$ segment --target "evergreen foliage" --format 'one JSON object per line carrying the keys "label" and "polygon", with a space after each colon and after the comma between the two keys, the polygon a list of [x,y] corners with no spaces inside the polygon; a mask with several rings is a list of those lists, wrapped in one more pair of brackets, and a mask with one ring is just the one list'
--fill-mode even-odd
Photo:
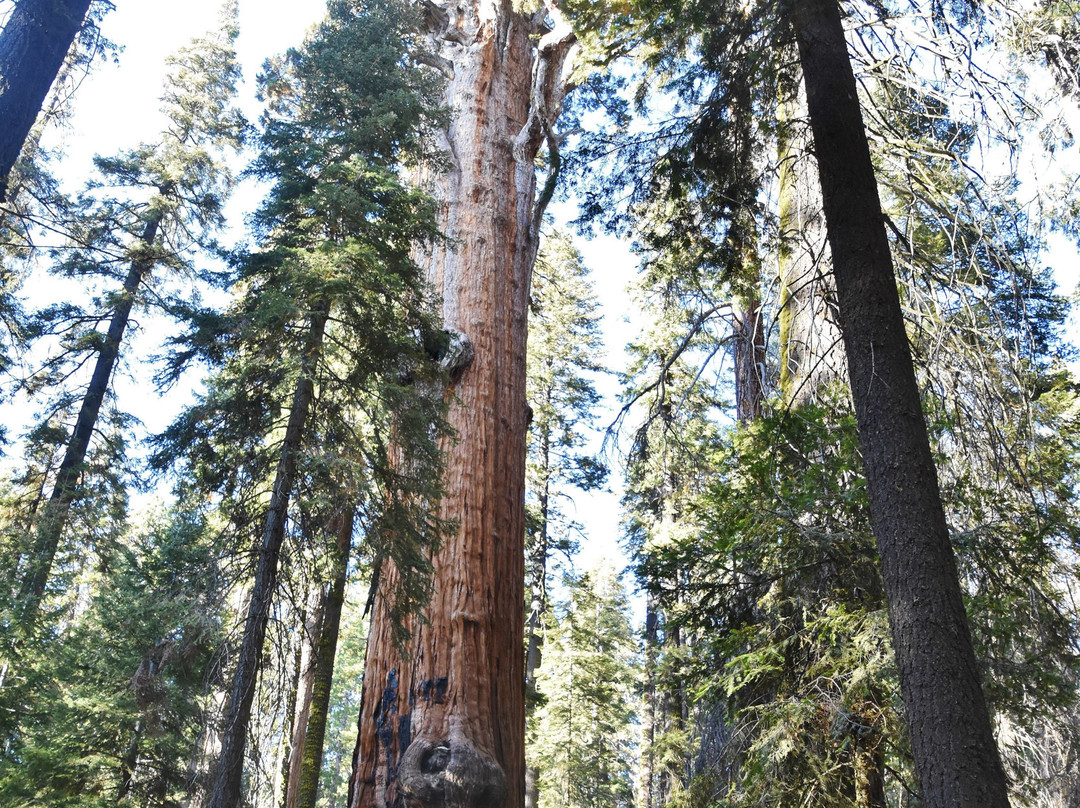
{"label": "evergreen foliage", "polygon": [[[399,642],[430,591],[431,557],[451,525],[437,518],[447,429],[443,356],[454,335],[442,330],[415,255],[440,240],[433,203],[408,173],[439,183],[437,166],[470,156],[441,152],[439,131],[455,113],[437,106],[447,65],[422,45],[432,25],[456,48],[452,9],[387,0],[334,0],[304,44],[266,63],[259,85],[266,110],[251,171],[270,191],[250,222],[255,246],[219,250],[233,152],[247,129],[234,107],[236,3],[227,3],[223,28],[172,58],[159,139],[97,162],[95,178],[79,196],[65,196],[33,134],[12,174],[0,228],[0,397],[29,396],[38,409],[14,477],[0,491],[0,616],[6,632],[0,663],[0,804],[14,806],[205,805],[223,737],[237,774],[216,804],[282,805],[302,670],[297,647],[319,634],[312,606],[332,572],[349,572],[332,686],[320,674],[327,750],[305,748],[308,806],[321,752],[318,806],[346,801],[361,692],[367,611],[386,563],[399,573],[389,594]],[[812,153],[789,3],[659,0],[627,5],[570,1],[547,21],[575,25],[576,91],[551,140],[541,207],[568,166],[586,219],[632,238],[643,268],[636,290],[644,325],[633,344],[616,431],[628,438],[623,528],[646,619],[636,637],[621,579],[608,569],[567,576],[549,609],[549,559],[588,537],[565,505],[574,491],[603,487],[608,470],[584,449],[600,400],[593,381],[604,370],[597,299],[577,250],[560,231],[543,238],[530,292],[527,565],[533,595],[527,632],[528,764],[539,806],[804,806],[876,808],[920,805],[851,398],[845,383],[790,359],[806,333],[832,341],[836,298],[829,255],[807,218],[822,199],[791,199]],[[1067,102],[1080,94],[1076,3],[844,1],[843,8],[921,397],[973,639],[1015,805],[1062,808],[1080,795],[1077,455],[1080,409],[1066,334],[1069,300],[1054,287],[1048,236],[1077,234],[1075,180],[1017,179],[1025,152],[1067,153],[1072,134],[1032,98],[1051,87]],[[129,318],[161,314],[176,322],[158,378],[163,386],[200,379],[197,399],[153,444],[152,465],[175,485],[173,501],[134,511],[140,429],[114,384]],[[797,313],[787,264],[796,248],[813,253],[813,303]],[[47,269],[67,283],[52,305],[28,313],[24,292]],[[67,69],[72,77],[100,44],[92,24]],[[356,511],[356,535],[334,536],[342,513]],[[746,357],[760,387],[743,406]],[[198,297],[210,282],[228,298],[217,308]],[[207,252],[226,255],[226,271],[205,270]]]}
{"label": "evergreen foliage", "polygon": [[621,582],[611,570],[601,568],[578,577],[566,576],[567,600],[556,609],[547,632],[545,660],[538,673],[538,688],[545,700],[530,718],[528,758],[539,770],[539,806],[591,807],[632,805],[633,742],[630,730],[634,717],[632,695],[637,666],[636,649],[629,619],[627,598]]}

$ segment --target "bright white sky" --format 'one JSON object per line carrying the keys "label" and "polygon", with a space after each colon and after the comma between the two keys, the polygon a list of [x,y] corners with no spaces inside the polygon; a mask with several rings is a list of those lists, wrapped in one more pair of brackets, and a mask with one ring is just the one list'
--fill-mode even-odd
{"label": "bright white sky", "polygon": [[[114,0],[116,7],[105,18],[101,26],[106,37],[123,48],[115,63],[98,63],[75,95],[70,128],[52,132],[66,154],[63,173],[73,191],[78,189],[94,154],[109,155],[155,137],[162,123],[158,110],[168,55],[217,25],[220,7],[219,0],[187,0],[181,3],[151,2],[144,0]],[[257,121],[261,106],[255,101],[255,78],[264,60],[300,43],[306,31],[324,14],[325,0],[240,0],[240,35],[237,46],[245,81],[239,89],[241,105],[251,122]],[[630,301],[624,290],[636,271],[636,263],[625,244],[609,237],[577,242],[596,275],[604,309],[605,333],[610,355],[616,357],[634,335],[625,315]],[[579,566],[591,568],[599,559],[609,559],[617,569],[624,566],[618,546],[620,484],[618,470],[613,468],[612,485],[617,491],[577,496],[576,513],[586,529]],[[164,401],[155,395],[145,379],[116,379],[124,403],[152,432],[166,427],[188,396],[188,391],[176,391]],[[238,189],[229,210],[239,238],[243,216],[259,202],[258,190],[250,186]],[[602,428],[611,420],[618,383],[613,376],[598,381],[610,407],[598,417],[597,425]],[[556,213],[564,221],[576,215],[571,205],[561,205]],[[50,289],[35,290],[51,301],[56,295],[55,279],[50,279]],[[143,325],[142,346],[152,342],[149,323]],[[126,368],[142,375],[129,361]]]}
{"label": "bright white sky", "polygon": [[[87,159],[95,153],[109,154],[153,137],[161,126],[157,112],[166,69],[165,59],[192,39],[216,27],[221,4],[216,0],[187,0],[177,3],[149,0],[115,0],[115,9],[107,14],[101,26],[106,37],[123,48],[115,64],[99,64],[75,96],[74,130],[63,139],[70,159]],[[239,92],[250,118],[256,118],[258,107],[254,100],[254,78],[265,59],[301,42],[307,29],[320,18],[326,5],[322,0],[240,0],[240,36],[237,46],[244,71],[245,85]]]}

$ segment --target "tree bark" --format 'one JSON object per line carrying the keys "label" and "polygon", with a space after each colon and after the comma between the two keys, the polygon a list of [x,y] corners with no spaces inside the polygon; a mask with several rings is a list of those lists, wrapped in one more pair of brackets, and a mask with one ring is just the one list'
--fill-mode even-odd
{"label": "tree bark", "polygon": [[151,252],[164,215],[159,209],[146,223],[139,242],[142,252],[131,264],[102,345],[70,439],[59,468],[51,495],[37,521],[36,532],[19,591],[20,624],[27,633],[36,619],[75,494],[88,449],[119,353],[120,347],[141,282],[154,263]]}
{"label": "tree bark", "polygon": [[781,240],[779,263],[780,287],[780,390],[786,404],[796,406],[816,401],[825,387],[845,374],[844,355],[835,312],[835,288],[822,205],[820,182],[816,160],[811,148],[803,81],[800,76],[796,78],[795,96],[782,104],[783,118],[778,157],[780,166],[779,193]]}
{"label": "tree bark", "polygon": [[[525,680],[527,693],[531,695],[535,693],[535,674],[542,661],[543,649],[543,635],[541,624],[547,609],[546,573],[549,548],[548,527],[550,492],[550,434],[545,432],[541,440],[541,459],[543,480],[539,498],[540,512],[539,516],[540,526],[535,543],[531,550],[529,559],[528,580],[530,588],[530,604],[526,630]],[[537,808],[539,801],[539,768],[527,764],[525,791],[525,808]]]}
{"label": "tree bark", "polygon": [[0,34],[0,203],[5,201],[10,170],[18,158],[26,138],[63,63],[65,57],[84,21],[92,0],[18,0]]}
{"label": "tree bark", "polygon": [[1008,805],[1007,784],[996,748],[973,650],[895,281],[883,218],[837,0],[800,0],[790,6],[805,82],[837,288],[839,322],[845,345],[874,528],[879,551],[900,683],[924,805],[930,808],[1003,808]]}
{"label": "tree bark", "polygon": [[766,348],[762,315],[759,296],[754,292],[736,298],[733,309],[733,329],[736,409],[736,421],[741,424],[748,424],[762,416],[765,393],[764,377],[766,358]]}
{"label": "tree bark", "polygon": [[644,639],[644,658],[642,692],[642,708],[640,742],[640,754],[638,772],[638,785],[635,803],[636,808],[653,808],[655,803],[654,796],[656,721],[658,661],[659,650],[658,633],[658,610],[655,594],[650,591],[647,596]]}
{"label": "tree bark", "polygon": [[[423,619],[413,621],[409,652],[401,655],[393,643],[393,626],[383,598],[376,604],[368,646],[359,729],[348,803],[355,808],[397,806],[400,800],[425,808],[474,806],[520,808],[524,798],[524,480],[527,415],[525,385],[527,305],[542,206],[537,204],[534,160],[542,142],[558,143],[551,130],[567,88],[562,66],[575,39],[554,5],[529,17],[496,0],[475,0],[461,4],[427,3],[430,48],[449,77],[445,100],[452,117],[445,133],[449,167],[429,180],[441,205],[440,226],[448,239],[423,258],[432,287],[441,292],[445,327],[462,333],[473,343],[474,361],[452,384],[449,420],[458,438],[448,449],[441,514],[458,525],[434,557],[433,591]],[[393,586],[396,571],[385,568],[380,586]],[[556,25],[535,42],[545,17]]]}
{"label": "tree bark", "polygon": [[297,465],[297,459],[303,440],[306,422],[314,395],[314,373],[321,352],[330,303],[323,299],[313,308],[298,380],[281,448],[280,460],[273,485],[242,641],[234,673],[230,699],[221,735],[221,746],[213,787],[207,804],[209,808],[237,808],[240,804],[244,749],[272,599],[275,593],[279,558]]}
{"label": "tree bark", "polygon": [[314,687],[315,661],[324,616],[325,594],[321,581],[316,587],[309,598],[304,621],[304,634],[298,654],[295,689],[290,709],[291,721],[289,746],[283,765],[285,787],[282,797],[282,808],[295,808]]}
{"label": "tree bark", "polygon": [[313,671],[310,705],[299,764],[299,774],[294,799],[288,803],[288,808],[315,808],[322,765],[334,669],[347,577],[354,522],[354,509],[350,506],[337,517],[337,538],[333,568],[333,575],[323,606]]}

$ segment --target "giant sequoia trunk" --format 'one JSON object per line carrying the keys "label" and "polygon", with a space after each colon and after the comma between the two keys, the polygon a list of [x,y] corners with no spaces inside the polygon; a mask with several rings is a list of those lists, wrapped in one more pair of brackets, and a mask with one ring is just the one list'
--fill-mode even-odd
{"label": "giant sequoia trunk", "polygon": [[845,345],[851,386],[868,484],[871,515],[877,540],[902,693],[924,805],[933,808],[1002,808],[1008,805],[1007,786],[994,741],[969,632],[899,300],[883,218],[837,0],[799,0],[791,5],[805,83],[838,296],[838,318]]}
{"label": "giant sequoia trunk", "polygon": [[780,169],[779,192],[781,237],[780,260],[780,389],[786,403],[797,406],[818,400],[827,384],[842,377],[845,371],[844,358],[835,312],[835,286],[826,234],[817,164],[811,149],[809,129],[806,120],[806,100],[801,77],[796,77],[794,96],[783,105],[783,122],[778,154]]}
{"label": "giant sequoia trunk", "polygon": [[0,202],[5,202],[9,172],[18,158],[24,142],[61,67],[65,57],[83,23],[92,0],[18,0],[0,34]]}
{"label": "giant sequoia trunk", "polygon": [[[408,655],[400,655],[393,645],[391,620],[384,601],[377,601],[368,645],[358,739],[348,803],[355,808],[390,805],[521,807],[524,794],[524,707],[523,632],[524,478],[527,418],[525,392],[527,303],[540,219],[533,160],[545,138],[555,141],[551,128],[566,90],[562,68],[574,38],[554,7],[529,18],[494,0],[467,0],[463,4],[427,3],[429,61],[440,64],[449,78],[445,101],[452,115],[446,133],[447,168],[431,178],[433,192],[442,205],[440,225],[448,241],[424,257],[430,282],[442,294],[444,323],[471,341],[475,359],[452,383],[449,419],[458,437],[448,450],[442,515],[458,524],[434,558],[434,586],[424,620],[414,620]],[[382,587],[393,586],[394,570],[384,571]],[[544,16],[556,19],[555,29],[544,33]]]}

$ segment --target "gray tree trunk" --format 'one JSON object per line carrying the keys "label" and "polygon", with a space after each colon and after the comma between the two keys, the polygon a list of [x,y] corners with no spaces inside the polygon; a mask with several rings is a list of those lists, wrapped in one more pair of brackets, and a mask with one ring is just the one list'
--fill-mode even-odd
{"label": "gray tree trunk", "polygon": [[837,288],[839,322],[844,341],[876,539],[878,545],[901,688],[924,805],[930,808],[1004,808],[1008,806],[1007,785],[996,747],[972,645],[897,290],[881,207],[837,0],[798,0],[791,7],[805,83]]}

